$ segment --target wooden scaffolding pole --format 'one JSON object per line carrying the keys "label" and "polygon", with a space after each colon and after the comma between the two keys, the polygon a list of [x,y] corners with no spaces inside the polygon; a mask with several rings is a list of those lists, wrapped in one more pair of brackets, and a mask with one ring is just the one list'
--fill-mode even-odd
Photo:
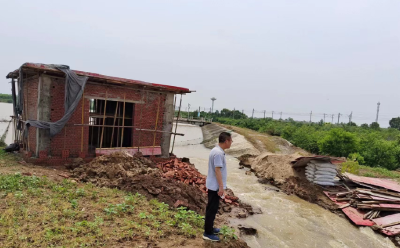
{"label": "wooden scaffolding pole", "polygon": [[[107,101],[108,93],[106,90],[106,96],[104,105],[103,118],[103,126],[105,123],[105,119],[106,111]],[[100,151],[102,148],[103,139],[104,131],[104,125],[102,128],[100,145]]]}
{"label": "wooden scaffolding pole", "polygon": [[[116,107],[114,117],[112,131],[110,146],[110,148],[112,147],[114,134],[115,124],[116,119],[118,111],[119,102],[117,100],[116,105]],[[118,147],[118,142],[117,145]]]}
{"label": "wooden scaffolding pole", "polygon": [[[101,147],[99,146],[100,136],[100,128],[98,128],[97,131],[98,137],[96,146]],[[99,114],[103,105],[103,101],[101,101],[99,105]],[[99,119],[95,119],[97,123],[98,121],[100,125]],[[97,104],[96,106],[96,113],[97,111]],[[96,98],[97,103],[99,102]]]}
{"label": "wooden scaffolding pole", "polygon": [[[84,103],[85,99],[84,97],[84,93],[83,91],[82,98],[82,117],[81,121],[83,125],[84,123]],[[84,126],[82,126],[81,131],[81,152],[83,152],[83,148],[84,136]]]}
{"label": "wooden scaffolding pole", "polygon": [[[180,103],[178,112],[178,116],[177,116],[175,129],[172,147],[171,154],[173,153],[175,141],[178,124],[178,121],[181,109],[182,101],[182,95],[181,93]],[[174,112],[175,114],[175,109]]]}
{"label": "wooden scaffolding pole", "polygon": [[157,129],[158,125],[159,111],[160,109],[161,95],[159,95],[159,98],[157,111],[156,120],[154,132],[153,147],[152,151],[152,155],[154,155],[154,150],[156,139]]}
{"label": "wooden scaffolding pole", "polygon": [[[126,94],[124,94],[124,98],[123,109],[123,116],[122,123],[123,121],[122,126],[124,126],[125,126],[125,114],[126,98]],[[121,141],[121,149],[123,145],[124,134],[124,130],[125,128],[124,127],[122,128]]]}
{"label": "wooden scaffolding pole", "polygon": [[[146,96],[147,96],[146,101],[147,102],[141,101],[145,103],[141,106],[141,110],[139,123],[140,129],[142,128],[142,117],[143,109],[145,105],[146,104],[147,104],[149,100],[148,97],[148,91],[146,91]],[[141,135],[141,134],[140,130],[139,132],[138,145],[138,152],[140,152]],[[142,99],[144,99],[144,91],[142,94]]]}
{"label": "wooden scaffolding pole", "polygon": [[118,147],[120,143],[119,144],[120,136],[120,126],[119,128],[121,119],[117,119],[118,124],[116,125],[118,125],[117,130],[117,140],[116,147]]}

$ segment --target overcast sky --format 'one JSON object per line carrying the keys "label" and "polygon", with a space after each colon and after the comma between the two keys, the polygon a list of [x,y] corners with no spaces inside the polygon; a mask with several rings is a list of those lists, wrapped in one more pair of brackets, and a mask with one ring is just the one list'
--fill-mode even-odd
{"label": "overcast sky", "polygon": [[[5,78],[6,74],[26,62],[67,64],[74,69],[164,84],[187,87],[197,92],[184,96],[184,104],[190,103],[193,108],[211,108],[211,97],[216,97],[215,109],[228,108],[244,109],[250,116],[252,108],[256,109],[256,116],[262,116],[261,111],[266,110],[269,116],[271,111],[289,113],[294,119],[309,119],[306,112],[335,114],[335,122],[339,111],[345,120],[353,110],[353,121],[360,123],[375,121],[376,103],[381,101],[380,126],[387,126],[391,117],[400,115],[400,0],[334,0],[330,1],[282,0],[209,1],[205,0],[115,1],[0,1],[1,7],[0,24],[0,61],[0,93],[10,93],[10,86]],[[312,121],[318,121],[322,117],[314,115]]]}

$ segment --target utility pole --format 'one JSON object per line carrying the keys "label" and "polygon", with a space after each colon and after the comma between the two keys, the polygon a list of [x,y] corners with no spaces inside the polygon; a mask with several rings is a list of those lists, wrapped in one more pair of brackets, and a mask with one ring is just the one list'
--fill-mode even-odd
{"label": "utility pole", "polygon": [[325,119],[326,115],[324,112],[324,122],[325,124]]}
{"label": "utility pole", "polygon": [[189,116],[190,108],[190,104],[188,104],[188,115],[187,120],[189,120]]}
{"label": "utility pole", "polygon": [[266,111],[264,109],[264,119],[266,119]]}
{"label": "utility pole", "polygon": [[218,100],[214,97],[212,97],[211,100],[212,100],[212,104],[211,113],[213,113],[214,103],[215,100]]}
{"label": "utility pole", "polygon": [[274,111],[272,111],[272,118],[273,120]]}
{"label": "utility pole", "polygon": [[376,121],[374,122],[378,123],[379,112],[380,106],[380,102],[377,103],[377,108]]}
{"label": "utility pole", "polygon": [[310,117],[310,124],[312,120],[312,112],[311,110]]}
{"label": "utility pole", "polygon": [[334,116],[334,114],[330,115],[332,116],[332,120],[331,124],[333,124]]}
{"label": "utility pole", "polygon": [[352,119],[352,111],[351,114],[349,116],[349,125],[351,123]]}
{"label": "utility pole", "polygon": [[280,121],[282,118],[282,112],[280,112]]}
{"label": "utility pole", "polygon": [[341,114],[339,112],[338,116],[338,120],[337,124],[341,123],[340,122],[339,123]]}
{"label": "utility pole", "polygon": [[254,109],[253,107],[252,116],[252,120],[254,117]]}
{"label": "utility pole", "polygon": [[199,105],[198,117],[200,117],[200,111],[201,113],[200,107]]}

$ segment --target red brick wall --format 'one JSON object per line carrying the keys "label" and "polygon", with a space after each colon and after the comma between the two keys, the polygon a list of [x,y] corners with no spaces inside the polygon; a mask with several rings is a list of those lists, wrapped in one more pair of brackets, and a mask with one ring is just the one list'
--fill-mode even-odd
{"label": "red brick wall", "polygon": [[[125,96],[125,100],[138,101],[144,100],[146,104],[134,104],[134,125],[136,128],[151,129],[155,129],[157,110],[159,107],[157,130],[162,130],[163,126],[163,119],[165,100],[165,94],[147,92],[142,98],[142,94],[139,90],[93,84],[88,81],[84,92],[84,115],[83,124],[89,124],[89,99],[85,97],[96,97],[119,98],[122,102]],[[82,126],[74,126],[74,124],[82,124],[82,100],[81,100],[73,115],[63,130],[51,139],[51,150],[50,155],[60,157],[62,150],[69,150],[71,157],[78,157],[81,151],[82,139]],[[52,95],[51,108],[51,120],[55,121],[61,118],[64,113],[64,94],[65,90],[64,79],[53,79],[51,97]],[[154,139],[154,132],[133,131],[133,146],[152,146]],[[83,127],[83,152],[87,153],[89,142],[89,126]],[[160,146],[161,142],[162,134],[157,132],[155,146]],[[143,107],[142,116],[140,118],[140,111]]]}
{"label": "red brick wall", "polygon": [[[69,121],[62,131],[51,139],[51,144],[47,154],[53,157],[62,157],[63,150],[69,150],[69,157],[77,157],[83,154],[87,155],[89,143],[89,126],[76,126],[73,124],[89,124],[89,99],[84,97],[96,97],[119,98],[122,103],[125,94],[126,100],[137,101],[145,101],[144,105],[135,103],[133,113],[134,119],[133,124],[135,128],[149,129],[154,130],[156,127],[157,111],[158,113],[157,130],[162,130],[164,125],[163,120],[165,105],[165,93],[149,92],[142,92],[138,90],[126,88],[94,84],[89,81],[86,85],[84,95],[74,113]],[[51,113],[50,117],[52,122],[59,120],[64,114],[64,105],[65,89],[64,78],[52,78],[51,91]],[[27,114],[26,119],[37,120],[37,105],[39,76],[37,76],[29,79],[24,90],[25,98],[25,110]],[[133,131],[133,146],[153,146],[154,138],[154,132],[142,131]],[[29,150],[36,153],[36,128],[32,127],[29,130]],[[162,137],[162,133],[156,133],[155,138],[155,146],[160,146]],[[84,112],[82,121],[82,101],[84,101]],[[83,146],[82,143],[82,135],[83,137]]]}
{"label": "red brick wall", "polygon": [[[146,93],[144,98],[145,104],[135,104],[134,127],[141,129],[146,129],[155,130],[157,124],[157,130],[163,130],[163,120],[165,105],[165,94],[153,93],[148,92],[148,96]],[[156,135],[155,146],[160,146],[161,142],[162,133],[157,133],[146,131],[134,131],[133,136],[133,142],[134,146],[153,146],[154,142],[154,134]],[[158,120],[156,124],[157,115],[158,111]]]}
{"label": "red brick wall", "polygon": [[[24,119],[27,120],[36,120],[37,118],[37,108],[38,92],[39,76],[35,76],[30,78],[29,78],[25,81],[24,88],[24,112],[26,116]],[[33,152],[34,154],[36,151],[36,128],[34,127],[30,127],[29,129],[29,133],[28,140],[29,150]]]}

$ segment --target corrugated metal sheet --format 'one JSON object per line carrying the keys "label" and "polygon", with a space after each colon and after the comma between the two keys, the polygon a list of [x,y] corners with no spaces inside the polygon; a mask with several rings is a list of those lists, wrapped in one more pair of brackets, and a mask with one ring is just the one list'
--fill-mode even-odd
{"label": "corrugated metal sheet", "polygon": [[350,180],[363,183],[381,187],[398,192],[400,192],[400,185],[395,182],[386,179],[374,178],[358,176],[349,173],[345,173],[345,174]]}
{"label": "corrugated metal sheet", "polygon": [[342,210],[356,225],[365,226],[373,226],[374,224],[375,223],[367,219],[363,219],[365,212],[364,212],[352,207],[347,207],[342,209]]}
{"label": "corrugated metal sheet", "polygon": [[[381,226],[387,225],[392,223],[399,222],[400,220],[400,213],[398,214],[389,215],[384,217],[374,219],[373,221],[376,225]],[[394,225],[382,229],[381,232],[389,236],[396,235],[400,233],[400,225]]]}
{"label": "corrugated metal sheet", "polygon": [[316,160],[328,162],[335,164],[340,164],[346,161],[345,160],[345,159],[338,158],[336,157],[325,156],[315,155],[317,156],[300,157],[291,162],[292,163],[292,167],[303,167],[307,166],[307,162],[308,163],[312,160]]}
{"label": "corrugated metal sheet", "polygon": [[[117,82],[125,84],[130,84],[147,86],[153,88],[163,89],[167,91],[172,91],[180,93],[190,93],[191,91],[187,88],[178,87],[174,86],[158,84],[150,83],[142,81],[129,79],[110,76],[108,76],[100,74],[81,71],[77,70],[72,70],[79,75],[83,75],[92,78],[107,80],[115,82]],[[48,65],[47,64],[35,63],[26,63],[21,66],[23,68],[31,68],[40,70],[57,71],[58,73],[58,70],[52,68]],[[14,74],[18,72],[18,70],[15,70],[15,71],[8,74],[7,78],[13,77],[13,73]]]}

